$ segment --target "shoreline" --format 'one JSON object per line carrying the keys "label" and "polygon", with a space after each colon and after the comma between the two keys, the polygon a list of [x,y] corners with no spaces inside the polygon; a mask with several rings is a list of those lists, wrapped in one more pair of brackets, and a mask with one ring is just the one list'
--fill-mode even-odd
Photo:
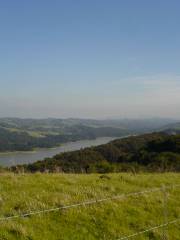
{"label": "shoreline", "polygon": [[125,135],[127,136],[115,137],[117,136],[111,137],[107,136],[94,138],[90,139],[86,138],[88,139],[83,139],[74,141],[70,141],[62,143],[59,144],[59,145],[52,147],[38,147],[31,150],[23,151],[10,151],[0,152],[0,156],[15,154],[28,154],[37,153],[39,149],[40,150],[51,150],[55,149],[54,150],[59,148],[60,147],[64,146],[64,145],[78,142],[82,141],[95,140],[103,138],[111,138],[118,139],[125,138],[130,136],[132,135]]}
{"label": "shoreline", "polygon": [[[37,148],[32,149],[34,150],[20,151],[14,151],[0,152],[0,156],[7,155],[16,154],[20,154],[20,153],[24,154],[28,153],[26,154],[37,153],[39,149],[40,150],[47,150],[56,149],[62,146],[63,144],[58,145],[60,146],[45,148],[39,148],[41,147]],[[68,141],[67,143],[69,143]]]}

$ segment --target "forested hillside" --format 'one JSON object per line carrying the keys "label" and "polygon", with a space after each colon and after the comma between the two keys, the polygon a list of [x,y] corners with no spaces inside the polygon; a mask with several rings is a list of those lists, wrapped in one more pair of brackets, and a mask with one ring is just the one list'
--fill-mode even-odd
{"label": "forested hillside", "polygon": [[68,172],[85,173],[98,172],[102,173],[109,172],[132,171],[132,172],[145,171],[155,171],[159,172],[170,171],[180,171],[180,135],[172,136],[162,133],[153,133],[139,136],[129,137],[124,139],[118,140],[113,141],[107,144],[71,152],[69,152],[57,155],[52,158],[48,158],[42,161],[27,165],[13,167],[12,170],[17,171],[22,169],[28,172],[34,172],[39,171],[43,172],[47,171],[54,172]]}

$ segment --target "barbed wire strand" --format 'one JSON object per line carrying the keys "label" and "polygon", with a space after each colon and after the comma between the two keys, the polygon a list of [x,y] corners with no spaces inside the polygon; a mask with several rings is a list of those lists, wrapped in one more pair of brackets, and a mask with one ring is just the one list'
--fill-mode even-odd
{"label": "barbed wire strand", "polygon": [[[112,200],[118,200],[123,199],[128,197],[142,195],[154,192],[162,191],[162,187],[160,188],[153,188],[151,189],[138,192],[135,192],[124,194],[119,195],[102,199],[98,199],[82,202],[70,205],[62,206],[60,207],[47,209],[35,211],[31,211],[27,213],[15,215],[10,216],[6,217],[2,217],[1,216],[0,221],[6,221],[15,219],[20,218],[30,217],[30,216],[53,212],[77,207],[91,205],[95,204]],[[166,189],[175,188],[180,187],[180,185],[172,185],[168,186],[165,186]]]}
{"label": "barbed wire strand", "polygon": [[154,230],[164,227],[166,227],[166,226],[174,224],[180,221],[180,218],[177,219],[169,222],[168,222],[164,224],[159,225],[154,227],[152,227],[143,231],[138,232],[131,235],[125,236],[121,238],[117,239],[118,240],[125,240],[141,235]]}

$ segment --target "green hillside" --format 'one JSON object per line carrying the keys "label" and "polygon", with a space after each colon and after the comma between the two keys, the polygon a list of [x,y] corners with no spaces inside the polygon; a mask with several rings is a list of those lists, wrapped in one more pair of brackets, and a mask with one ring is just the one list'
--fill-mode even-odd
{"label": "green hillside", "polygon": [[[0,239],[7,240],[105,240],[117,240],[124,236],[147,229],[160,224],[164,223],[164,209],[166,210],[167,217],[166,221],[170,221],[177,220],[180,215],[180,186],[173,187],[166,190],[166,202],[165,209],[164,206],[164,190],[138,195],[127,196],[118,200],[110,200],[89,205],[76,207],[59,211],[3,221],[1,218],[0,231]],[[180,175],[175,173],[157,174],[141,174],[137,175],[129,174],[121,174],[99,175],[98,174],[84,175],[48,174],[16,175],[9,173],[5,173],[0,175],[0,218],[26,213],[32,211],[43,210],[51,208],[57,208],[85,201],[101,199],[128,193],[142,191],[157,187],[161,188],[163,183],[167,186],[180,184]],[[180,224],[178,222],[165,228],[159,228],[133,238],[135,240],[156,240],[163,239],[163,233],[165,232],[168,239],[179,240],[180,232]]]}
{"label": "green hillside", "polygon": [[86,139],[95,139],[99,137],[119,137],[127,135],[131,133],[129,130],[117,127],[105,126],[99,126],[95,127],[83,125],[67,125],[69,124],[63,125],[62,123],[56,124],[56,122],[51,122],[52,125],[48,124],[42,120],[42,126],[35,124],[41,124],[40,120],[36,122],[35,120],[22,122],[18,119],[17,122],[4,123],[1,122],[2,120],[0,119],[0,152],[13,151],[29,151],[35,148],[48,148],[58,146],[63,143],[75,141]]}
{"label": "green hillside", "polygon": [[87,148],[76,151],[59,154],[52,158],[48,158],[42,161],[27,165],[15,167],[12,168],[13,171],[19,171],[24,170],[28,172],[35,172],[39,171],[44,172],[63,172],[74,173],[72,172],[81,173],[94,173],[121,172],[125,171],[136,172],[142,172],[146,171],[155,172],[162,172],[171,171],[180,172],[180,135],[169,135],[162,133],[154,133],[137,136],[134,136],[115,140],[109,143],[95,147]]}

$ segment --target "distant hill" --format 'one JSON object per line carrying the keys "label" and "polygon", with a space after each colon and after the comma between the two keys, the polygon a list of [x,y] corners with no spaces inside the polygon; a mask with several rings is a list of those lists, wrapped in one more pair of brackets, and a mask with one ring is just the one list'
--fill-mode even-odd
{"label": "distant hill", "polygon": [[33,148],[46,147],[44,148],[59,146],[59,144],[71,141],[74,141],[86,139],[94,139],[98,137],[120,137],[124,136],[137,134],[141,134],[158,130],[164,126],[174,121],[173,120],[165,119],[129,119],[105,120],[83,119],[55,119],[51,118],[45,119],[31,119],[9,118],[0,118],[0,152],[9,151],[27,151],[35,149]]}
{"label": "distant hill", "polygon": [[86,139],[94,139],[98,137],[120,137],[129,134],[129,132],[125,130],[108,127],[102,127],[96,128],[81,126],[74,126],[70,129],[71,133],[67,132],[63,133],[41,133],[38,132],[35,137],[35,132],[29,134],[28,131],[19,130],[12,130],[14,131],[4,128],[0,127],[0,152],[11,151],[27,151],[32,150],[35,148],[47,148],[57,146],[61,145],[60,144],[72,141],[76,141]]}
{"label": "distant hill", "polygon": [[94,139],[98,137],[120,137],[128,135],[140,134],[154,131],[161,128],[166,125],[172,122],[174,120],[164,119],[135,119],[105,120],[83,119],[55,119],[51,118],[45,119],[30,119],[8,118],[0,118],[0,152],[9,151],[27,151],[35,149],[33,148],[45,147],[45,148],[57,146],[62,143],[70,141],[74,141],[86,139]]}
{"label": "distant hill", "polygon": [[23,169],[28,172],[35,172],[39,171],[44,172],[48,171],[51,172],[67,172],[86,173],[97,172],[101,173],[112,172],[131,171],[135,172],[140,171],[155,171],[159,172],[170,171],[180,171],[180,135],[172,136],[168,135],[164,133],[153,133],[139,136],[129,137],[119,140],[115,140],[107,144],[95,147],[87,148],[81,150],[70,152],[65,153],[57,155],[52,158],[48,158],[42,161],[27,165],[16,167],[10,168],[15,171],[18,169]]}
{"label": "distant hill", "polygon": [[27,131],[37,131],[46,133],[50,132],[61,133],[68,131],[70,127],[77,126],[81,126],[96,127],[94,128],[101,127],[108,127],[119,128],[128,130],[133,131],[144,131],[153,130],[164,127],[166,125],[173,123],[175,123],[175,120],[171,119],[158,118],[142,119],[108,119],[104,120],[88,119],[75,119],[71,118],[65,119],[57,119],[53,118],[43,119],[30,119],[10,118],[0,118],[0,127],[4,127],[13,130],[13,129],[17,129]]}

